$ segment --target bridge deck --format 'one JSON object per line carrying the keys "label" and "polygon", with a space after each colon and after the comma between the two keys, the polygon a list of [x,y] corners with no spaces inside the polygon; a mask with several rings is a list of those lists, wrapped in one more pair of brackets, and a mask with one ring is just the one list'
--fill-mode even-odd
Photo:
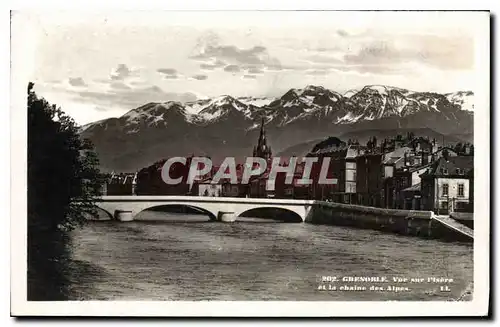
{"label": "bridge deck", "polygon": [[442,224],[449,228],[454,230],[472,239],[474,238],[474,233],[472,229],[458,222],[452,218],[448,216],[440,215],[433,215],[433,219],[438,221]]}
{"label": "bridge deck", "polygon": [[177,202],[208,202],[212,203],[216,202],[223,203],[267,204],[279,204],[286,205],[284,204],[301,205],[310,205],[315,203],[315,200],[289,199],[267,198],[252,198],[230,197],[217,197],[195,196],[171,196],[157,195],[159,196],[143,195],[136,196],[134,195],[129,195],[121,196],[110,195],[106,196],[102,196],[97,202]]}

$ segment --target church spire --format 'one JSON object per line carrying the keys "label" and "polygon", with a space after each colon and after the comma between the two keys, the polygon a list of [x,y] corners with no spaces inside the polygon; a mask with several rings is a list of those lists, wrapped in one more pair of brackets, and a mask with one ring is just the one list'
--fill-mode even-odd
{"label": "church spire", "polygon": [[262,117],[260,133],[259,140],[259,148],[261,144],[263,141],[265,145],[266,139],[264,124],[264,117]]}
{"label": "church spire", "polygon": [[270,148],[267,144],[266,134],[265,127],[265,120],[263,116],[262,118],[260,132],[260,133],[257,146],[254,149],[254,156],[263,158],[267,160],[271,158],[272,154],[271,153]]}

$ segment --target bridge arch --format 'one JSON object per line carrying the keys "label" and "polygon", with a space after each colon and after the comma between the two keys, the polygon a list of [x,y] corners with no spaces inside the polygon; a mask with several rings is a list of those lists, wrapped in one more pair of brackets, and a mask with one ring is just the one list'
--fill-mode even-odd
{"label": "bridge arch", "polygon": [[[188,213],[193,213],[193,214],[197,212],[204,215],[208,216],[210,220],[215,221],[217,218],[216,214],[202,207],[195,205],[189,204],[167,203],[162,204],[152,204],[152,206],[143,209],[134,214],[134,221],[138,215],[146,211],[161,211],[162,208],[166,209],[183,208],[189,209],[192,212],[185,212]],[[166,212],[173,213],[177,212],[168,211]],[[180,211],[179,213],[185,213]]]}
{"label": "bridge arch", "polygon": [[202,212],[208,216],[212,220],[216,220],[217,215],[217,211],[213,208],[202,203],[195,204],[190,202],[176,201],[144,201],[140,202],[128,201],[113,201],[109,202],[104,201],[96,203],[96,207],[101,210],[108,214],[112,219],[116,219],[115,214],[116,210],[126,211],[130,211],[133,220],[140,213],[144,211],[154,209],[152,208],[180,206],[184,207],[193,208]]}
{"label": "bridge arch", "polygon": [[96,203],[95,206],[97,210],[97,216],[94,216],[93,219],[98,220],[100,219],[99,214],[99,212],[103,213],[108,216],[111,220],[113,220],[115,219],[114,214],[114,210],[111,210],[105,206],[101,205],[101,203]]}
{"label": "bridge arch", "polygon": [[301,215],[301,213],[293,209],[269,205],[271,206],[261,206],[247,209],[238,213],[235,213],[236,217],[254,217],[258,218],[271,219],[280,221],[291,222],[303,222],[304,219]]}
{"label": "bridge arch", "polygon": [[[229,198],[182,196],[104,196],[95,204],[100,208],[107,212],[113,217],[118,212],[125,212],[126,214],[120,215],[119,219],[128,221],[133,220],[136,215],[142,211],[156,207],[163,206],[183,206],[196,208],[200,211],[205,213],[213,219],[223,213],[233,214],[237,217],[250,210],[257,209],[262,210],[268,208],[275,210],[290,212],[289,217],[282,220],[289,221],[295,221],[298,215],[303,222],[308,216],[312,210],[313,201],[305,200],[245,198]],[[267,218],[274,218],[272,214]]]}

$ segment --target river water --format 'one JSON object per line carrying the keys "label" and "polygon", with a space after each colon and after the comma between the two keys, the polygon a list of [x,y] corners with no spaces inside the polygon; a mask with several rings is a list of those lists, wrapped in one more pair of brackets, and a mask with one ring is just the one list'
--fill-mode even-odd
{"label": "river water", "polygon": [[[72,234],[72,262],[68,299],[73,300],[314,300],[364,300],[451,300],[459,298],[473,282],[473,250],[471,245],[430,240],[359,229],[299,223],[285,223],[268,220],[246,218],[231,224],[209,222],[206,216],[177,214],[145,211],[140,214],[139,221],[122,223],[113,221],[92,221]],[[385,277],[386,281],[354,281],[352,277]],[[449,281],[427,279],[432,277],[453,279]],[[392,278],[409,278],[397,284]],[[394,287],[401,287],[397,293]]]}

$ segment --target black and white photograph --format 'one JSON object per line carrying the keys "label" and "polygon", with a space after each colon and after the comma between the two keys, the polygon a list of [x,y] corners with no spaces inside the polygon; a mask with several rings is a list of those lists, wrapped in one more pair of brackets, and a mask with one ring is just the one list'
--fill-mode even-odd
{"label": "black and white photograph", "polygon": [[302,315],[337,316],[350,315],[472,315],[487,312],[489,291],[490,61],[490,15],[488,11],[165,11],[56,12],[11,11],[11,131],[13,212],[11,237],[12,315],[127,315],[175,316]]}

